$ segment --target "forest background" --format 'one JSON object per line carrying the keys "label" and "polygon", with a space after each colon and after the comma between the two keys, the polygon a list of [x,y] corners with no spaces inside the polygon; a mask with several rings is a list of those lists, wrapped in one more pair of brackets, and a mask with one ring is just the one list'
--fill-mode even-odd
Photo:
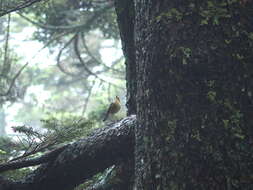
{"label": "forest background", "polygon": [[[113,119],[122,118],[125,114],[124,106],[126,90],[125,85],[125,69],[115,12],[111,1],[78,1],[58,0],[56,1],[42,1],[20,11],[0,17],[0,57],[1,61],[0,68],[1,73],[0,84],[0,145],[1,163],[21,154],[34,151],[38,153],[48,148],[52,148],[62,143],[67,143],[87,134],[100,126],[108,105],[116,95],[120,96],[122,103],[121,112]],[[14,179],[25,175],[30,169],[23,169],[4,174]],[[41,142],[43,147],[35,149]],[[9,6],[18,4],[9,2]],[[52,140],[53,135],[58,137]],[[6,7],[2,1],[2,7]]]}

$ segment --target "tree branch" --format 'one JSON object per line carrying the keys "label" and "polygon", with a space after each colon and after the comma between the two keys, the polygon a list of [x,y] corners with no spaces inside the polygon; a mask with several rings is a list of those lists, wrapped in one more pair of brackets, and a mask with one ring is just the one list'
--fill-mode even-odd
{"label": "tree branch", "polygon": [[19,160],[6,163],[2,164],[0,164],[0,173],[5,171],[17,169],[31,166],[35,166],[43,163],[48,162],[56,158],[56,157],[68,146],[66,145],[59,148],[53,150],[47,153],[42,156],[35,158],[28,159],[24,160]]}
{"label": "tree branch", "polygon": [[65,70],[63,66],[61,64],[61,60],[60,62],[62,53],[64,50],[64,49],[68,47],[75,38],[76,38],[77,34],[76,34],[72,36],[64,45],[60,50],[57,56],[57,66],[60,70],[62,72],[67,75],[74,77],[81,75],[79,73],[77,74],[73,74]]}
{"label": "tree branch", "polygon": [[21,67],[21,68],[16,74],[13,78],[10,85],[8,89],[5,93],[1,93],[0,96],[6,96],[10,93],[12,88],[15,83],[16,80],[20,75],[25,68],[29,63],[27,62],[26,64]]}
{"label": "tree branch", "polygon": [[134,150],[134,128],[136,124],[136,116],[130,116],[118,122],[101,129],[99,129],[89,136],[65,147],[56,157],[52,156],[46,160],[46,163],[41,166],[22,180],[14,182],[9,182],[0,178],[0,189],[3,190],[46,190],[53,190],[57,189],[66,190],[72,190],[77,185],[82,183],[87,179],[113,165],[122,162],[124,162],[130,158],[133,158]]}
{"label": "tree branch", "polygon": [[111,82],[105,80],[100,77],[99,76],[97,73],[91,71],[88,66],[87,66],[85,62],[82,58],[80,53],[78,45],[79,41],[79,35],[77,35],[75,36],[74,45],[74,50],[77,57],[80,62],[83,66],[85,70],[89,75],[93,76],[97,79],[98,79],[102,82],[110,84],[118,88],[122,88],[121,89],[123,88]]}
{"label": "tree branch", "polygon": [[[116,73],[124,74],[124,72],[119,70],[112,67],[107,66],[103,61],[95,57],[91,51],[90,50],[86,42],[85,37],[83,34],[83,32],[81,36],[83,47],[84,45],[85,50],[88,56],[89,55],[92,59],[92,60],[98,64],[103,66],[103,68],[104,66],[106,70],[105,71],[106,71],[111,70],[115,72]],[[123,58],[119,58],[121,59],[115,60],[118,61],[114,63],[116,63],[121,60]],[[99,73],[98,71],[98,74],[102,72],[104,72],[104,71],[100,71]]]}
{"label": "tree branch", "polygon": [[46,30],[61,30],[71,32],[85,31],[89,31],[91,26],[94,21],[95,20],[99,18],[108,10],[114,7],[112,3],[108,3],[108,4],[104,6],[104,7],[100,9],[95,12],[94,13],[90,18],[88,18],[86,22],[72,25],[66,26],[55,26],[51,25],[43,24],[36,22],[22,14],[19,14],[20,16],[29,22],[36,26]]}
{"label": "tree branch", "polygon": [[[44,1],[42,0],[27,0],[19,4],[14,7],[12,7],[8,8],[9,7],[3,4],[5,3],[1,3],[0,10],[0,17],[9,13],[20,10],[21,9],[28,7],[37,2]],[[5,10],[3,9],[4,5],[6,7],[7,7],[7,10]],[[7,4],[6,2],[7,5],[8,3],[8,0],[7,2],[6,0]]]}

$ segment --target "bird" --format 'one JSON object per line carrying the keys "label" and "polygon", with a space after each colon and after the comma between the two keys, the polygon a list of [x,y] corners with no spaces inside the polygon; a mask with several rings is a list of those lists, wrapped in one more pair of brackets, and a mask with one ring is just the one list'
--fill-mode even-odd
{"label": "bird", "polygon": [[104,121],[106,121],[109,116],[109,115],[117,113],[121,108],[120,101],[119,97],[117,95],[115,98],[115,101],[112,103],[110,105],[103,120]]}

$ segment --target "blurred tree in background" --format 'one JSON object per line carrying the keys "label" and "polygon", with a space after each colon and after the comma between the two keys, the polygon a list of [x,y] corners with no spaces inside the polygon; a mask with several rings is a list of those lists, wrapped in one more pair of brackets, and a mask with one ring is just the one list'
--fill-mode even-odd
{"label": "blurred tree in background", "polygon": [[[17,13],[14,19],[7,21],[6,17],[4,21],[2,21],[3,25],[9,22],[5,32],[3,29],[3,40],[2,47],[8,47],[8,55],[10,51],[6,35],[9,35],[10,24],[16,25],[20,25],[20,22],[28,21],[24,27],[35,27],[36,31],[30,35],[30,39],[39,41],[44,44],[44,48],[48,48],[50,52],[56,57],[56,64],[47,67],[47,63],[28,63],[27,71],[22,73],[26,81],[25,87],[22,92],[15,92],[24,95],[18,99],[23,104],[22,109],[32,113],[30,109],[35,105],[38,110],[34,110],[34,115],[37,111],[47,113],[52,111],[59,116],[75,114],[83,115],[90,107],[88,103],[90,98],[93,103],[92,110],[94,107],[94,103],[101,105],[106,102],[115,95],[123,95],[125,90],[124,69],[123,58],[119,50],[120,46],[115,14],[112,1],[63,1],[48,1],[36,4]],[[9,76],[9,83],[6,82],[6,87],[1,89],[5,89],[9,85],[11,88],[10,92],[17,90],[25,83],[14,81],[13,87]],[[41,98],[46,100],[42,103],[41,99],[33,91],[37,91],[45,90],[50,98]],[[17,117],[23,122],[29,120],[24,117],[24,111],[18,111]],[[11,95],[3,92],[1,97],[5,98],[1,102],[8,102]],[[14,72],[19,70],[13,67],[13,73],[9,73],[12,77]],[[17,96],[16,99],[12,98],[13,102],[17,101]],[[1,54],[3,58],[8,56]],[[27,92],[25,99],[24,96],[25,92]],[[16,80],[21,78],[19,75]],[[10,67],[12,64],[6,64]],[[94,97],[95,94],[99,95]],[[20,60],[20,66],[22,61]]]}
{"label": "blurred tree in background", "polygon": [[[113,99],[115,95],[119,95],[124,101],[125,87],[125,75],[124,60],[122,56],[116,17],[112,1],[62,0],[50,0],[35,4],[14,14],[6,15],[0,18],[0,70],[1,74],[0,81],[0,135],[4,135],[8,124],[8,132],[12,131],[12,138],[5,136],[0,139],[1,162],[5,162],[15,157],[35,155],[88,134],[93,129],[101,126],[101,119],[106,110],[109,101]],[[29,31],[28,38],[21,42],[20,47],[24,43],[31,41],[43,44],[42,48],[28,58],[23,54],[18,53],[15,39],[24,37],[24,31]],[[7,6],[6,2],[1,1],[0,13],[4,14],[4,10],[16,8],[23,2],[9,1]],[[16,178],[21,177],[32,169],[22,170],[6,173],[8,177]],[[10,129],[7,116],[18,122],[20,126]],[[35,58],[40,54],[45,54],[51,63],[41,61]],[[123,110],[118,117],[124,115]],[[34,49],[33,44],[28,48]]]}

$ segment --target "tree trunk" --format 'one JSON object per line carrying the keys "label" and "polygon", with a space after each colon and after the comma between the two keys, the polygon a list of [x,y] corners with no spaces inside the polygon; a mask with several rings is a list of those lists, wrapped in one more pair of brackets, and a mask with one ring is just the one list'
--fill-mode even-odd
{"label": "tree trunk", "polygon": [[169,1],[161,0],[135,0],[135,31],[137,74],[137,116],[138,126],[135,132],[136,137],[135,168],[135,190],[181,189],[253,189],[253,168],[252,159],[253,155],[252,142],[253,136],[252,119],[253,107],[252,103],[253,71],[253,53],[252,1],[193,1],[173,0]]}
{"label": "tree trunk", "polygon": [[114,0],[115,2],[115,8],[117,15],[117,19],[120,32],[120,34],[122,42],[122,47],[126,62],[125,61],[126,67],[126,80],[127,94],[126,99],[127,97],[127,103],[126,105],[128,109],[127,111],[127,115],[136,114],[136,96],[137,88],[136,90],[137,85],[136,78],[136,71],[135,52],[134,31],[134,19],[135,15],[134,8],[134,4],[133,0]]}
{"label": "tree trunk", "polygon": [[[134,19],[135,15],[134,8],[134,4],[133,0],[114,0],[115,8],[117,15],[117,20],[119,28],[121,39],[123,52],[125,57],[126,71],[126,81],[127,93],[126,97],[127,115],[136,114],[136,94],[137,90],[136,73],[135,51],[134,32]],[[125,182],[120,184],[121,186],[114,189],[129,190],[133,188],[134,176],[134,157],[129,161],[117,166],[115,170],[117,175],[119,179],[123,180]]]}

